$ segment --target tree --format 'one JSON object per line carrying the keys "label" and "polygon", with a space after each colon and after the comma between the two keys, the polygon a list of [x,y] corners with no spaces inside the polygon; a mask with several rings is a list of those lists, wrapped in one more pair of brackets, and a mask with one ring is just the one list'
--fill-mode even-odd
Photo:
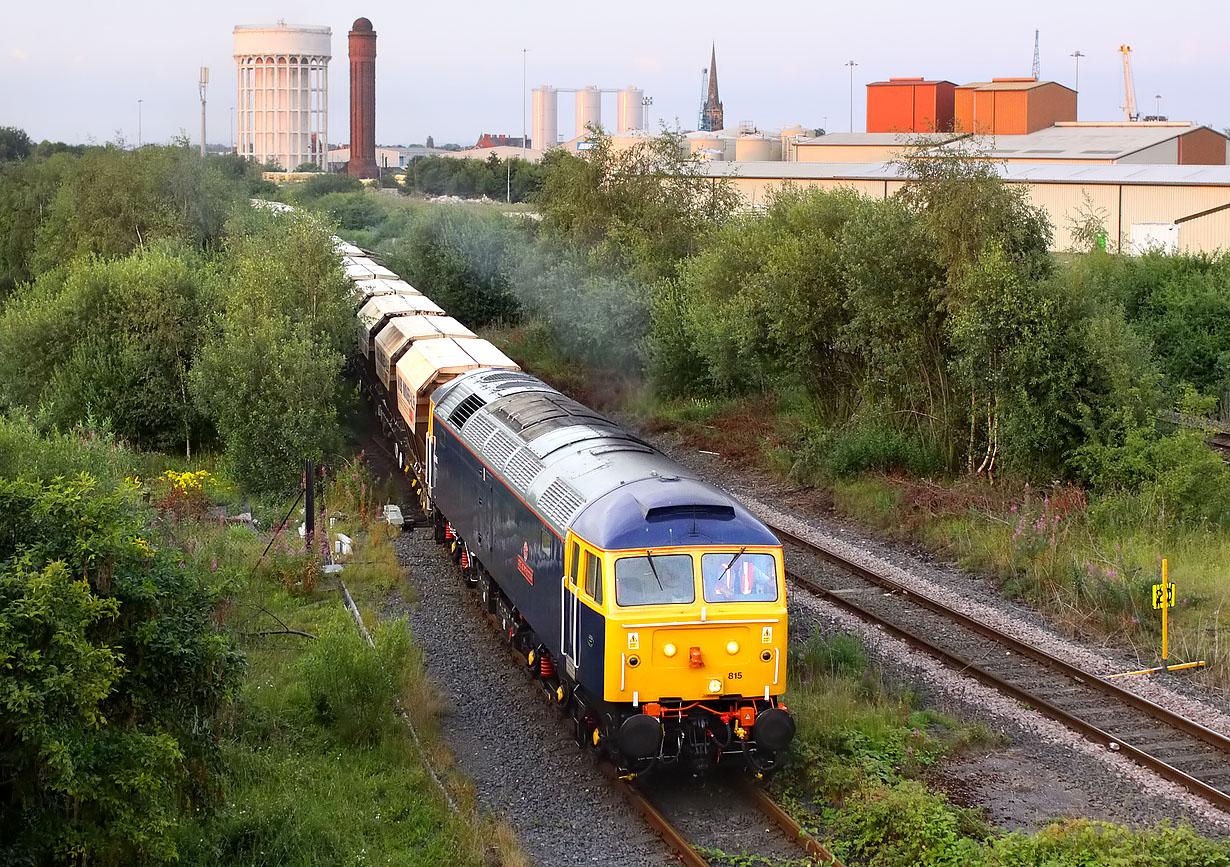
{"label": "tree", "polygon": [[202,410],[213,420],[236,478],[247,490],[284,494],[299,484],[305,457],[320,461],[342,443],[338,417],[339,387],[344,358],[313,335],[299,328],[286,316],[271,314],[251,316],[238,309],[228,312],[222,334],[206,345],[192,373],[192,391]]}
{"label": "tree", "polygon": [[950,282],[954,287],[992,242],[1027,276],[1037,278],[1049,273],[1051,261],[1048,251],[1052,230],[1044,211],[1030,204],[1025,187],[1005,184],[1000,176],[998,164],[991,160],[979,140],[962,139],[942,147],[929,147],[925,141],[907,149],[895,165],[908,180],[897,195],[921,214],[939,249],[941,261],[949,272]]}
{"label": "tree", "polygon": [[543,181],[533,200],[543,215],[542,228],[545,235],[557,237],[588,253],[596,266],[628,270],[634,278],[646,282],[674,275],[683,259],[700,249],[708,235],[732,214],[741,199],[727,180],[702,177],[697,160],[685,156],[683,136],[668,133],[625,149],[615,150],[610,137],[594,129],[591,148],[578,156],[559,149],[548,153],[542,161]]}
{"label": "tree", "polygon": [[342,272],[330,228],[311,214],[254,211],[232,222],[222,269],[228,282],[221,311],[191,373],[191,392],[200,411],[213,422],[236,476],[247,490],[282,493],[297,486],[304,457],[319,459],[335,450],[340,441],[338,414],[343,395],[341,372],[345,357],[354,350],[358,329],[349,295],[350,285]]}
{"label": "tree", "polygon": [[0,128],[0,163],[24,159],[30,155],[33,148],[32,142],[24,130],[14,127],[6,126]]}

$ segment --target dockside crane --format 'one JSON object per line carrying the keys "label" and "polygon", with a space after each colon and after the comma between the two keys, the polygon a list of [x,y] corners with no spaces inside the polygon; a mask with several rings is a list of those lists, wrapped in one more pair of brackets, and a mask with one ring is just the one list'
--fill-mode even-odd
{"label": "dockside crane", "polygon": [[1119,49],[1122,55],[1125,93],[1125,104],[1122,108],[1126,111],[1127,121],[1134,122],[1139,121],[1139,114],[1137,110],[1134,92],[1134,85],[1131,67],[1130,54],[1132,49],[1128,44],[1122,44]]}
{"label": "dockside crane", "polygon": [[698,114],[698,130],[707,130],[710,128],[706,124],[705,108],[708,91],[708,85],[709,69],[704,67],[701,71],[701,89],[700,108]]}

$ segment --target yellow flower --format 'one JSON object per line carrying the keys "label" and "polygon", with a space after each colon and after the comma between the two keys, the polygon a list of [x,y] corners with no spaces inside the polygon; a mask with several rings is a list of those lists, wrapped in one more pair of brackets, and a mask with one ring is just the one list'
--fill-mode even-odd
{"label": "yellow flower", "polygon": [[147,557],[152,557],[155,552],[147,540],[138,536],[132,536],[129,540],[140,553]]}

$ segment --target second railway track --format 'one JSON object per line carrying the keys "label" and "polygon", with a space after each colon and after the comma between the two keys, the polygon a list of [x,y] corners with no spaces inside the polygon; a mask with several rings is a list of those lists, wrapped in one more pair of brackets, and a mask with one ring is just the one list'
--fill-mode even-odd
{"label": "second railway track", "polygon": [[836,567],[820,577],[787,571],[789,581],[879,626],[891,635],[1035,709],[1101,745],[1125,755],[1230,813],[1230,738],[1208,728],[962,612],[781,527],[770,525],[783,541]]}

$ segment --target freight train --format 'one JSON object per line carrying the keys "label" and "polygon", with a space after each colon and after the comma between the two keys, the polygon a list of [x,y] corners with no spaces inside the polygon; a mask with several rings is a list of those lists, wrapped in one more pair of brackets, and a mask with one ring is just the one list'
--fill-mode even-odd
{"label": "freight train", "polygon": [[770,772],[793,737],[796,724],[781,699],[786,685],[787,612],[781,543],[743,505],[612,422],[521,370],[516,363],[358,248],[337,239],[361,328],[358,373],[402,468],[410,475],[423,512],[546,695],[571,719],[577,742],[635,775],[661,765],[679,764],[699,776],[718,763],[739,759],[756,774]]}

